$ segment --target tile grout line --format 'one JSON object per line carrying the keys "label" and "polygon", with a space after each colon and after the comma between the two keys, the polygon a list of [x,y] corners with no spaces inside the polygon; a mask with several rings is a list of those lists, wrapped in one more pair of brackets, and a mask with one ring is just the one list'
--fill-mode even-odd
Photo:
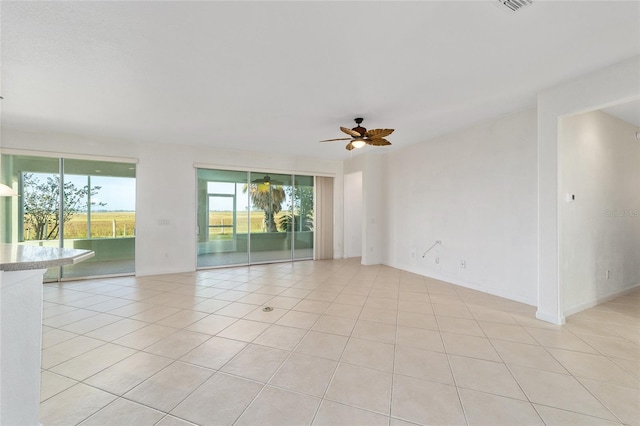
{"label": "tile grout line", "polygon": [[458,387],[452,364],[451,363],[450,354],[447,349],[440,327],[439,316],[435,315],[436,322],[439,330],[438,332],[445,352],[445,355],[451,376],[453,381],[453,385],[455,389],[458,398],[458,402],[460,406],[464,419],[467,425],[469,424],[468,414],[464,404],[463,404],[461,395],[460,394],[460,388]]}
{"label": "tile grout line", "polygon": [[[243,341],[241,342],[246,344],[244,348],[224,363],[220,369],[203,368],[206,370],[212,371],[211,376],[193,390],[179,402],[175,405],[177,406],[208,382],[218,374],[225,374],[258,383],[262,385],[261,390],[247,406],[236,420],[237,421],[242,416],[249,406],[253,405],[259,394],[262,394],[267,386],[270,386],[298,394],[303,395],[308,395],[304,393],[290,389],[284,388],[274,385],[270,385],[269,383],[273,378],[283,367],[286,362],[292,357],[296,350],[302,343],[307,336],[309,336],[313,329],[324,316],[327,316],[326,312],[333,303],[337,303],[336,298],[343,294],[349,294],[343,292],[349,288],[349,281],[341,280],[338,284],[341,288],[337,295],[333,297],[331,302],[324,300],[329,304],[323,309],[322,313],[314,312],[318,316],[311,326],[305,329],[305,333],[293,348],[288,350],[288,354],[280,363],[266,382],[257,381],[240,376],[236,376],[232,373],[226,373],[222,371],[224,367],[244,353],[250,345],[264,346],[254,342],[270,328],[275,325],[277,321],[272,323],[261,321],[256,321],[260,323],[267,324],[267,327],[263,330],[254,338],[250,342]],[[395,299],[391,298],[398,304],[400,300],[399,296],[400,294],[401,276],[391,277],[390,276],[384,277],[383,275],[384,268],[378,268],[375,277],[369,277],[368,279],[372,284],[372,286],[368,287],[367,296],[365,296],[365,301],[364,305],[360,305],[360,311],[354,321],[354,327],[352,327],[350,333],[347,337],[346,343],[336,364],[336,366],[326,387],[312,418],[312,421],[314,421],[324,401],[331,401],[324,399],[333,382],[337,371],[341,363],[359,366],[359,364],[352,364],[343,360],[344,354],[351,339],[356,339],[353,336],[353,331],[357,323],[362,317],[363,312],[366,306],[366,302],[371,296],[372,291],[375,289],[379,290],[384,289],[385,285],[382,283],[391,283],[393,288],[395,285],[395,287],[398,298]],[[145,351],[151,346],[170,338],[172,336],[181,331],[191,331],[186,329],[201,320],[215,314],[218,311],[209,312],[197,311],[193,310],[195,304],[190,304],[189,306],[179,307],[175,307],[179,311],[169,315],[152,323],[148,323],[144,328],[148,327],[150,325],[161,325],[157,323],[182,312],[187,311],[203,313],[207,315],[200,319],[180,327],[176,327],[168,326],[177,330],[176,332],[168,336],[162,338],[142,349],[130,348],[135,350],[135,352],[127,357],[105,368],[105,369],[117,364],[139,353],[152,353]],[[392,362],[390,404],[388,415],[389,419],[391,419],[391,406],[393,399],[393,387],[395,375],[396,351],[398,339],[399,324],[398,321],[400,311],[396,305],[395,320],[395,332],[393,344],[394,348]],[[490,344],[493,349],[498,355],[503,365],[505,365],[510,373],[511,377],[517,384],[519,388],[527,398],[530,405],[532,405],[536,413],[541,417],[539,412],[521,387],[520,383],[516,380],[512,370],[504,361],[501,354],[497,350],[493,342],[487,335],[484,329],[480,327],[481,331]],[[94,339],[95,338],[85,335],[109,326],[125,319],[133,319],[129,317],[122,317],[113,323],[107,324],[85,332],[81,334],[77,334],[72,332],[55,327],[47,326],[54,330],[58,330],[67,332],[77,335],[70,339],[62,341],[48,347],[52,347],[77,337],[81,336]],[[572,335],[582,342],[593,348],[598,355],[612,362],[622,370],[628,373],[627,369],[623,368],[613,361],[613,357],[605,354],[598,350],[598,349],[587,343],[579,336],[570,330],[566,330]],[[206,333],[200,333],[208,336],[208,339],[188,351],[187,354],[199,347],[213,337],[215,337],[229,327],[236,323],[241,319],[245,319],[250,313],[249,313],[240,318],[230,317],[228,318],[234,318],[235,321],[220,330],[214,335],[210,335]],[[583,388],[604,406],[615,418],[619,420],[613,411],[598,398],[575,376],[570,372],[567,373],[575,380],[578,380]],[[309,289],[310,292],[316,291],[322,288],[322,285],[328,283],[329,279],[328,278],[324,278],[317,281],[312,281],[313,286],[309,287],[295,287],[302,289],[302,288]],[[443,345],[444,351],[447,357],[450,371],[453,373],[453,369],[451,364],[451,360],[444,344],[442,333],[437,315],[434,315],[439,331],[440,340]],[[179,359],[183,357],[178,357],[177,359],[169,358],[172,361],[165,367],[144,380],[132,388],[133,389],[158,374],[166,368],[178,362],[186,362]],[[466,411],[461,400],[460,389],[455,378],[452,373],[454,384],[456,388],[459,402],[462,408],[465,419],[468,422]],[[179,292],[182,288],[178,287],[173,289],[161,292],[155,296],[174,294],[183,295],[188,297],[190,295]],[[104,346],[108,343],[115,344],[113,345],[127,347],[111,341],[105,341],[101,339],[96,339],[105,343],[89,351],[84,352],[63,362],[63,363],[80,356],[86,353]],[[75,308],[71,312],[82,309],[83,310],[92,311],[94,310],[89,309],[92,305],[85,307],[75,307],[54,302],[48,302],[58,306],[69,306]],[[258,294],[259,287],[248,293],[250,294],[256,294],[272,296],[270,300],[279,296],[284,290],[277,294],[259,293]],[[124,396],[120,396],[116,395],[116,399],[88,416],[82,421],[84,421],[103,409],[116,401],[120,398],[127,400]],[[550,357],[558,362],[556,358],[549,352],[549,348],[539,343],[538,340],[532,337],[538,344],[534,346],[542,347]],[[468,311],[470,302],[466,299],[466,294],[458,294],[458,296],[463,302]],[[104,392],[102,389],[84,383],[84,381],[78,381],[69,377],[74,383],[71,387],[75,386],[77,384],[81,383]],[[192,283],[188,282],[177,282],[181,287],[196,286],[197,280]],[[201,303],[207,300],[216,300],[214,296],[198,296],[202,301],[197,303]],[[109,315],[120,316],[108,313],[112,310],[120,309],[120,307],[105,311],[93,311],[96,312]],[[142,299],[138,300],[124,299],[132,302],[122,306],[123,307],[128,306],[137,302],[142,303]],[[164,413],[164,417],[159,421],[171,415],[170,410],[166,413],[160,410],[159,412]],[[324,331],[323,333],[339,336],[343,334],[334,333],[330,331]],[[340,402],[336,402],[338,404],[360,409],[361,408]],[[495,307],[494,309],[511,314],[511,311],[507,311],[499,307]],[[67,376],[62,375],[46,369],[47,372],[66,378]],[[65,391],[64,389],[54,395],[50,396],[45,402]],[[531,336],[527,329],[522,326],[517,320],[519,327],[522,327],[527,335]],[[271,285],[268,278],[265,283],[261,283],[260,285],[268,286]],[[301,279],[291,286],[286,288],[294,288],[293,286],[304,281],[304,279]],[[92,316],[70,323],[70,324],[81,321],[87,320],[94,317]],[[307,299],[304,296],[299,303],[305,300],[315,301],[317,299]],[[477,317],[472,313],[476,325],[479,325]],[[294,311],[295,306],[284,310],[288,312]],[[135,332],[135,330],[115,339],[116,340]],[[113,300],[121,298],[117,296],[107,296]],[[98,302],[96,305],[110,302],[110,300],[104,300],[106,301]],[[257,307],[251,312],[255,311],[264,305],[254,305]],[[130,400],[131,401],[137,404],[147,407],[147,406],[136,401]],[[574,411],[554,407],[554,408],[565,411],[573,412]],[[619,338],[624,341],[630,341],[623,336]],[[478,391],[486,394],[493,395],[493,393],[482,391]],[[187,274],[187,276],[197,276],[197,272],[193,274]],[[361,409],[367,412],[378,413],[366,409]],[[104,369],[91,376],[90,377],[101,373]],[[378,278],[380,278],[379,284],[375,282]],[[128,287],[135,288],[135,286],[121,286],[124,287]],[[193,364],[195,366],[202,369],[203,367]],[[158,410],[152,407],[148,407],[151,409],[158,411]],[[604,379],[603,383],[611,383],[605,380]],[[509,398],[516,400],[520,401],[518,398]],[[211,285],[204,288],[213,288]],[[95,295],[99,295],[99,293],[91,293]],[[254,279],[260,279],[260,276],[259,276]],[[172,282],[168,279],[167,277],[167,282]],[[589,415],[582,413],[577,413],[584,415]],[[155,305],[158,306],[167,306],[165,305]],[[307,312],[305,311],[295,311],[298,312]],[[340,318],[349,318],[347,317],[337,317]],[[267,274],[262,276],[266,278]],[[562,368],[566,370],[563,364]],[[335,272],[335,271],[328,275],[329,276]],[[118,290],[110,290],[114,292]],[[383,295],[377,295],[375,297],[381,296]],[[49,308],[53,308],[56,306],[52,306]],[[368,369],[372,367],[364,367]],[[78,291],[76,290],[69,289],[73,291]],[[147,298],[154,297],[154,296],[150,296]],[[383,297],[388,298],[388,295]],[[50,318],[53,318],[57,315],[55,315]],[[280,270],[285,269],[281,267]],[[518,343],[517,341],[511,343]],[[600,417],[590,416],[593,417],[598,418]],[[66,324],[61,327],[67,326]],[[63,313],[59,315],[65,315]],[[460,333],[464,335],[466,333]],[[264,345],[266,347],[272,347]],[[543,369],[542,371],[548,371]]]}
{"label": "tile grout line", "polygon": [[[364,307],[362,307],[359,312],[358,316],[355,320],[354,326],[350,333],[347,337],[347,341],[339,357],[336,361],[336,365],[320,399],[321,401],[315,411],[310,424],[313,424],[317,416],[317,415],[325,400],[332,401],[325,398],[329,390],[337,372],[340,366],[340,363],[350,339],[351,339],[355,327]],[[351,407],[353,407],[345,403],[344,405]],[[370,293],[370,288],[368,293]]]}

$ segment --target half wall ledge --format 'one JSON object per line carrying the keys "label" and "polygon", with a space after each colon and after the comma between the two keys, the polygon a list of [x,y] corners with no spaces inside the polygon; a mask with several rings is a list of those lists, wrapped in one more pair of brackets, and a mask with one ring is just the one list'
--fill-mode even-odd
{"label": "half wall ledge", "polygon": [[39,425],[40,382],[43,295],[43,276],[48,268],[79,263],[95,255],[93,251],[47,247],[1,244],[0,250],[0,425]]}

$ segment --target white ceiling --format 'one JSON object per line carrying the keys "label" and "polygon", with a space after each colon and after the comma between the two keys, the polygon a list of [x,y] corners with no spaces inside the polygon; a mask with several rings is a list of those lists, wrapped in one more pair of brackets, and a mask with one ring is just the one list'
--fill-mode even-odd
{"label": "white ceiling", "polygon": [[603,111],[621,119],[638,127],[640,127],[640,98],[630,101],[621,103],[602,109]]}
{"label": "white ceiling", "polygon": [[337,159],[349,157],[342,142],[319,144],[317,140],[340,137],[338,126],[352,127],[352,118],[363,115],[365,128],[394,127],[393,147],[364,149],[388,150],[421,142],[443,133],[535,105],[537,92],[572,78],[640,54],[640,1],[538,1],[518,12],[508,12],[495,1],[345,2],[212,2],[1,2],[3,125],[132,141],[191,144]]}

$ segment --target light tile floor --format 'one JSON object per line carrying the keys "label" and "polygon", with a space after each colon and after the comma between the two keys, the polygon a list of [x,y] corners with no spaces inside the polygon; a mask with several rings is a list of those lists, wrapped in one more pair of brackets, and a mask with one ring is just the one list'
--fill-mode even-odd
{"label": "light tile floor", "polygon": [[[45,425],[180,425],[193,424],[280,425],[399,425],[422,424],[453,425],[533,425],[640,424],[640,290],[570,317],[565,326],[556,326],[534,319],[536,308],[384,266],[361,266],[357,259],[264,265],[156,276],[88,280],[44,285],[41,422]],[[275,309],[263,313],[264,305]]]}

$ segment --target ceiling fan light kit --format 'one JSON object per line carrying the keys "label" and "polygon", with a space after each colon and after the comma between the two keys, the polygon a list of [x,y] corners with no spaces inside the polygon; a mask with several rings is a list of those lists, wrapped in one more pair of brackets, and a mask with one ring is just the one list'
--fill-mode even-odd
{"label": "ceiling fan light kit", "polygon": [[349,129],[344,127],[340,127],[340,130],[351,137],[347,138],[339,138],[320,141],[321,142],[325,142],[349,140],[346,146],[347,151],[361,148],[366,145],[377,146],[387,146],[392,144],[384,138],[394,132],[394,129],[376,129],[368,130],[360,125],[364,119],[359,117],[354,119],[356,123],[356,127]]}
{"label": "ceiling fan light kit", "polygon": [[252,180],[252,183],[259,184],[270,185],[271,181],[271,178],[267,173],[263,178],[259,178]]}
{"label": "ceiling fan light kit", "polygon": [[354,146],[352,147],[356,148],[356,149],[364,147],[366,145],[366,141],[364,139],[360,138],[356,138],[350,143]]}
{"label": "ceiling fan light kit", "polygon": [[9,197],[18,196],[18,194],[10,187],[4,184],[0,184],[0,196],[5,197]]}
{"label": "ceiling fan light kit", "polygon": [[274,180],[269,174],[265,174],[263,177],[254,179],[250,182],[254,184],[269,186],[270,185],[282,185],[285,183],[277,180],[278,179]]}

